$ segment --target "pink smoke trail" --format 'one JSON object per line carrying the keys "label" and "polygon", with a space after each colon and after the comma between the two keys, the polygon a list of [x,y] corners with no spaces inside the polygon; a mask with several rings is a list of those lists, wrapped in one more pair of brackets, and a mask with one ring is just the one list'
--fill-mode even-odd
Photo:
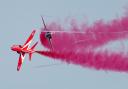
{"label": "pink smoke trail", "polygon": [[94,54],[94,52],[87,52],[84,54],[80,54],[68,53],[64,53],[44,51],[37,51],[39,54],[53,58],[64,61],[68,63],[71,63],[83,66],[84,67],[94,68],[98,70],[102,69],[106,70],[121,71],[128,71],[128,57],[123,57],[122,55],[118,54],[113,54],[109,55],[106,51],[106,53],[102,53]]}
{"label": "pink smoke trail", "polygon": [[[120,45],[123,49],[119,49],[115,51],[110,51],[114,48],[108,47],[114,44],[109,45],[111,44],[109,43],[113,43],[119,40],[120,44],[122,40],[126,40],[128,37],[128,16],[123,16],[125,17],[115,19],[107,23],[106,23],[102,21],[101,20],[94,23],[93,25],[89,26],[86,24],[82,24],[79,28],[77,24],[73,24],[71,25],[72,27],[68,29],[68,31],[67,33],[66,31],[67,29],[64,28],[60,25],[56,23],[53,23],[49,25],[48,26],[49,31],[58,31],[56,32],[52,32],[52,38],[51,42],[53,47],[53,51],[36,51],[39,53],[45,56],[58,59],[64,61],[68,63],[71,63],[79,65],[90,68],[101,69],[107,70],[122,71],[128,71],[128,60],[127,53],[123,45],[122,44]],[[45,33],[43,29],[40,35],[40,40],[43,46],[50,50],[50,47],[49,42],[45,37]],[[107,46],[107,49],[103,50],[106,46]]]}

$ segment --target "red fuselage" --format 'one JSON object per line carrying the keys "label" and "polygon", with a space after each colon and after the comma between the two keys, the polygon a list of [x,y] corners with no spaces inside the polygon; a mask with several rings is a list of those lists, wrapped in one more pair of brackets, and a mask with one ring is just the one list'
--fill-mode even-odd
{"label": "red fuselage", "polygon": [[15,51],[19,53],[21,52],[22,53],[31,53],[36,52],[34,50],[30,49],[22,49],[24,48],[20,45],[13,45],[11,48],[11,50]]}

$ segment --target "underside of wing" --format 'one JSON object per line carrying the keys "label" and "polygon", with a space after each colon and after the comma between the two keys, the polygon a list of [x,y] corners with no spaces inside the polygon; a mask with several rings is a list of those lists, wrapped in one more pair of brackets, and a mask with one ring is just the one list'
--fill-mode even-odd
{"label": "underside of wing", "polygon": [[20,70],[25,57],[25,53],[20,53],[20,54],[17,67],[17,71],[19,71]]}
{"label": "underside of wing", "polygon": [[36,31],[37,30],[33,30],[33,31],[28,38],[23,46],[23,49],[27,49],[30,45],[30,43],[31,43],[33,38]]}

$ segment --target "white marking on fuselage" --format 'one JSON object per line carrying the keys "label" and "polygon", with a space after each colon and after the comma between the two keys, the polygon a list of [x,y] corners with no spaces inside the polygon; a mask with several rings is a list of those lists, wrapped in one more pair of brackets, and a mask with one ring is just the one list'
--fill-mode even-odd
{"label": "white marking on fuselage", "polygon": [[33,41],[31,40],[25,45],[24,45],[22,49],[23,49],[28,46],[28,48],[27,48],[28,50],[30,43]]}
{"label": "white marking on fuselage", "polygon": [[24,56],[21,52],[21,56],[22,62],[23,63],[25,57],[25,53]]}

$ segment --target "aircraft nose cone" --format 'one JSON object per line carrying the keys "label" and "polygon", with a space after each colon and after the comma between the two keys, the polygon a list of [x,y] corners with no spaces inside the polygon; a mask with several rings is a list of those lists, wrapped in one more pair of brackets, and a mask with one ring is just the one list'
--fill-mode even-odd
{"label": "aircraft nose cone", "polygon": [[50,32],[47,32],[45,35],[46,38],[51,39],[52,37]]}

